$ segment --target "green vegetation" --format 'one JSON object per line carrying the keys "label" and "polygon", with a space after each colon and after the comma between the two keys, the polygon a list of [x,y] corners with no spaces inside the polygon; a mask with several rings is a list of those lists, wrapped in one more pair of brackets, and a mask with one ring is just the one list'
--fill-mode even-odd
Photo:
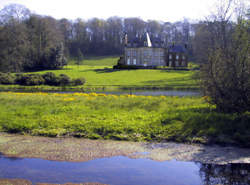
{"label": "green vegetation", "polygon": [[241,115],[233,114],[227,114],[215,112],[215,108],[204,102],[204,98],[193,97],[191,98],[167,97],[163,96],[158,97],[126,95],[117,96],[113,95],[76,93],[72,94],[23,93],[0,93],[0,130],[12,133],[19,133],[35,135],[54,136],[59,136],[68,135],[96,139],[105,139],[128,140],[138,141],[142,140],[151,141],[162,141],[169,140],[181,142],[222,143],[235,143],[250,147],[250,124],[250,113],[247,112]]}
{"label": "green vegetation", "polygon": [[196,71],[182,71],[156,70],[152,69],[130,70],[113,70],[112,66],[117,63],[118,57],[105,57],[103,58],[93,58],[84,60],[84,65],[77,66],[75,65],[68,65],[61,70],[45,71],[38,72],[40,73],[53,72],[58,75],[62,73],[67,75],[72,78],[78,78],[85,77],[86,81],[85,87],[101,87],[116,86],[120,88],[149,88],[156,87],[160,88],[179,89],[198,89],[197,82],[192,78]]}
{"label": "green vegetation", "polygon": [[13,84],[25,86],[38,86],[42,85],[59,86],[77,86],[82,85],[85,83],[85,79],[83,78],[79,78],[71,80],[67,75],[63,74],[59,74],[59,76],[57,76],[52,72],[48,72],[41,75],[42,74],[17,74],[14,76],[13,74],[7,73],[1,73],[0,71],[0,84],[6,84],[10,85]]}
{"label": "green vegetation", "polygon": [[[161,69],[149,69],[127,70],[113,70],[112,67],[117,63],[118,57],[92,57],[84,60],[84,65],[74,65],[76,61],[70,61],[70,65],[66,66],[59,70],[49,70],[29,73],[32,74],[44,74],[48,72],[52,72],[58,76],[61,74],[64,74],[68,76],[72,79],[80,78],[84,78],[87,82],[82,86],[73,87],[67,88],[72,90],[93,89],[118,89],[152,89],[156,88],[163,89],[199,89],[197,82],[194,78],[196,72],[192,70],[188,71],[181,71]],[[39,86],[28,87],[13,85],[0,85],[2,90],[14,90],[12,89],[27,90],[37,89],[44,90],[61,90],[60,88],[44,86],[39,87]],[[196,65],[190,63],[190,68],[197,67]]]}

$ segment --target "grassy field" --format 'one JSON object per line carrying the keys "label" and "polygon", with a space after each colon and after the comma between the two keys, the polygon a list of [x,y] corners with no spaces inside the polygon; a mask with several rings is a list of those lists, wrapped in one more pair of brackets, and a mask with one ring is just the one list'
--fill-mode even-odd
{"label": "grassy field", "polygon": [[[88,89],[104,89],[102,88],[111,89],[153,89],[157,88],[162,89],[198,89],[198,85],[196,80],[192,76],[196,73],[193,71],[186,71],[164,70],[143,69],[137,70],[112,70],[113,65],[117,64],[118,57],[94,57],[96,58],[87,59],[82,62],[84,64],[78,66],[74,64],[74,61],[70,61],[69,65],[60,70],[55,70],[35,72],[42,74],[48,72],[53,72],[58,75],[61,74],[65,74],[73,78],[78,78],[83,77],[86,79],[86,83],[84,86],[70,87],[74,90],[83,88]],[[15,85],[0,85],[0,89],[4,90],[21,88],[21,90],[30,90],[34,89],[49,90],[60,90],[60,87],[39,86],[27,87]]]}
{"label": "grassy field", "polygon": [[145,96],[123,95],[119,96],[113,95],[76,93],[72,94],[23,93],[12,93],[2,92],[0,95],[0,131],[35,135],[52,136],[63,136],[67,135],[94,139],[110,139],[140,141],[164,141],[168,140],[182,142],[221,143],[235,143],[247,146],[250,146],[250,124],[250,113],[246,113],[240,116],[236,114],[224,114],[215,112],[214,108],[205,103],[204,98],[194,97],[184,98],[159,96],[157,97]]}

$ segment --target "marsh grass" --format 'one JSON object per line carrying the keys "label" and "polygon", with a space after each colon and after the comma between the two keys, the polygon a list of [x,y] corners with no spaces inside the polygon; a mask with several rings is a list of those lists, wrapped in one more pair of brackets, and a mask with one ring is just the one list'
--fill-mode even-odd
{"label": "marsh grass", "polygon": [[93,139],[108,139],[138,141],[162,141],[169,140],[181,142],[220,143],[236,143],[249,146],[250,136],[250,113],[246,113],[241,115],[233,114],[225,114],[216,112],[215,108],[206,103],[203,98],[197,97],[170,97],[160,96],[156,97],[148,96],[122,95],[118,96],[114,95],[97,94],[93,93],[89,94],[81,93],[68,94],[28,93],[0,93],[0,130],[12,133],[18,133],[36,135],[50,136],[54,137],[59,136],[71,136],[88,138]]}

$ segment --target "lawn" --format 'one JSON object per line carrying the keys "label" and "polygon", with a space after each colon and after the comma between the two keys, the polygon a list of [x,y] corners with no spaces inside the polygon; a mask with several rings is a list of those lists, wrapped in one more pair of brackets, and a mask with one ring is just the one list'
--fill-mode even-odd
{"label": "lawn", "polygon": [[[58,74],[62,74],[61,73],[69,75],[71,78],[75,78],[84,77],[86,80],[86,86],[107,86],[130,87],[139,87],[137,88],[156,87],[174,89],[197,89],[198,87],[197,83],[192,77],[195,72],[193,71],[156,70],[151,69],[131,70],[113,70],[112,67],[117,63],[118,57],[105,57],[103,58],[97,58],[85,60],[83,61],[83,65],[72,65],[74,62],[71,60],[70,65],[66,66],[61,70],[57,70],[49,71]],[[47,71],[37,72],[40,73],[44,73],[49,72]]]}
{"label": "lawn", "polygon": [[190,142],[213,143],[227,143],[240,144],[246,146],[250,146],[250,114],[246,113],[241,115],[217,113],[214,108],[205,102],[204,98],[198,97],[170,97],[160,96],[156,97],[146,96],[124,95],[118,96],[114,95],[74,93],[75,94],[21,93],[2,92],[0,95],[0,131],[15,133],[49,136],[72,136],[96,139],[109,139],[139,141],[167,141]]}
{"label": "lawn", "polygon": [[[94,57],[82,61],[82,65],[74,65],[75,62],[71,60],[67,66],[64,66],[64,68],[59,70],[51,70],[34,72],[32,73],[36,73],[43,74],[47,72],[52,72],[57,75],[61,74],[65,74],[74,79],[83,77],[87,80],[84,86],[70,87],[66,87],[67,90],[80,90],[85,89],[94,91],[100,89],[112,90],[119,89],[159,89],[194,90],[198,90],[199,88],[197,80],[196,81],[194,77],[196,72],[191,70],[190,71],[178,70],[155,69],[121,70],[113,70],[113,66],[117,64],[118,57]],[[62,87],[51,87],[43,85],[41,86],[34,86],[28,87],[16,85],[0,85],[0,89],[5,91],[8,90],[14,90],[16,89],[24,91],[39,90],[53,90],[60,91]]]}

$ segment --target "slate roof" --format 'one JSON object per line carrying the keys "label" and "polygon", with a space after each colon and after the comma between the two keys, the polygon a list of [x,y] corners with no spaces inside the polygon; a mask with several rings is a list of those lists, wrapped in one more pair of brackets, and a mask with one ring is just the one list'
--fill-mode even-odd
{"label": "slate roof", "polygon": [[169,52],[184,53],[188,52],[187,51],[186,48],[180,45],[171,45],[173,46],[169,46]]}
{"label": "slate roof", "polygon": [[129,43],[128,47],[162,47],[163,45],[163,41],[159,38],[153,38],[152,40],[147,32],[146,33],[145,32],[141,38],[136,37],[132,38],[128,38],[128,45]]}

